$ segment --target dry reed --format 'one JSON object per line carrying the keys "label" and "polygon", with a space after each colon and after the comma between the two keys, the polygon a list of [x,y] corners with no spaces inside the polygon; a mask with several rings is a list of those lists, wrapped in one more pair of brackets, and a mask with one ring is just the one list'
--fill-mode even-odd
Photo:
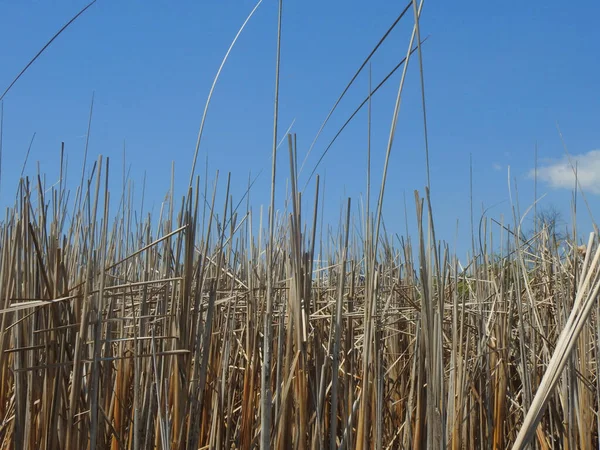
{"label": "dry reed", "polygon": [[[319,224],[320,181],[317,175],[315,199],[307,212],[299,184],[295,137],[288,134],[290,202],[284,211],[275,211],[275,173],[277,149],[277,82],[273,139],[271,199],[265,228],[262,211],[256,217],[249,200],[234,207],[229,176],[222,209],[216,206],[217,184],[202,191],[194,172],[208,102],[205,109],[187,194],[178,200],[171,189],[157,217],[136,214],[131,183],[115,198],[108,186],[109,161],[99,157],[88,179],[83,178],[72,203],[64,179],[62,153],[60,184],[47,188],[40,177],[21,179],[15,202],[0,225],[0,449],[252,449],[409,449],[516,448],[593,448],[598,446],[600,310],[596,304],[600,287],[600,248],[594,233],[585,246],[578,246],[575,238],[558,243],[551,229],[541,227],[525,242],[516,213],[513,225],[499,224],[483,216],[478,246],[473,235],[472,259],[463,267],[445,244],[436,240],[428,183],[424,197],[414,192],[418,235],[401,238],[382,229],[382,212],[388,163],[409,60],[416,49],[422,74],[419,21],[422,5],[411,1],[393,27],[412,4],[416,21],[404,62],[376,209],[359,210],[363,229],[357,232],[349,198],[337,234]],[[111,218],[109,210],[117,197],[118,213]],[[370,149],[367,198],[371,198]]]}

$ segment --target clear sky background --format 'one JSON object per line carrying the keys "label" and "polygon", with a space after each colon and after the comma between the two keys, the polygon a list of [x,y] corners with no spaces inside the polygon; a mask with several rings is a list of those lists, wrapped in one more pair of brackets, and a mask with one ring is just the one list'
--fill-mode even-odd
{"label": "clear sky background", "polygon": [[[439,236],[453,244],[458,219],[460,253],[469,247],[469,159],[472,154],[476,222],[483,207],[493,207],[488,214],[497,218],[510,212],[507,170],[517,182],[521,211],[533,202],[534,147],[538,145],[541,206],[555,206],[569,222],[573,180],[557,129],[558,123],[570,152],[579,163],[581,181],[593,211],[600,217],[600,48],[600,2],[587,0],[574,4],[553,0],[514,4],[476,1],[426,1],[421,22],[422,37],[430,36],[423,48],[434,213]],[[164,1],[100,0],[63,33],[18,82],[4,99],[4,118],[1,205],[11,205],[29,143],[36,133],[25,172],[34,176],[38,160],[50,186],[57,179],[60,144],[65,141],[71,187],[78,185],[92,92],[95,96],[88,163],[100,154],[111,157],[111,183],[115,192],[121,189],[123,148],[139,193],[145,173],[147,206],[157,211],[169,188],[171,161],[175,162],[177,196],[185,192],[200,121],[210,86],[227,48],[255,3],[249,0]],[[280,105],[280,138],[293,121],[301,162],[328,111],[361,63],[407,3],[399,1],[284,0]],[[220,169],[221,190],[228,171],[232,173],[234,202],[243,194],[249,177],[263,171],[251,193],[253,205],[268,205],[269,194],[277,20],[277,1],[265,0],[242,34],[218,82],[208,116],[197,172],[203,176],[208,153],[210,181]],[[421,103],[417,58],[411,59],[386,190],[385,222],[387,230],[404,234],[404,194],[408,203],[410,226],[414,230],[414,189],[423,190],[426,180]],[[56,31],[86,3],[82,1],[0,1],[0,88],[1,92]],[[326,182],[325,221],[336,227],[346,197],[351,196],[357,208],[366,186],[367,110],[359,113],[326,156],[318,171]],[[375,194],[379,183],[400,72],[372,98],[372,175]],[[339,106],[309,158],[300,179],[301,187],[331,138],[368,93],[369,77],[366,70]],[[414,19],[411,10],[371,61],[374,86],[405,56]],[[278,166],[278,203],[281,207],[289,171],[287,148],[282,148]],[[578,218],[582,234],[592,230],[589,216],[580,203]]]}

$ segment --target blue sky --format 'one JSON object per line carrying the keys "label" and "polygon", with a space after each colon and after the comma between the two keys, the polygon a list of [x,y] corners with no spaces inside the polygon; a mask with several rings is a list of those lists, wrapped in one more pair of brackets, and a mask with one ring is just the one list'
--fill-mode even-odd
{"label": "blue sky", "polygon": [[[569,218],[572,179],[564,165],[564,151],[557,129],[559,124],[570,153],[578,159],[589,202],[600,217],[600,152],[600,112],[599,3],[591,0],[579,1],[576,9],[565,1],[521,2],[516,9],[496,2],[425,2],[420,32],[429,38],[423,48],[434,212],[439,236],[454,244],[457,218],[461,252],[469,246],[469,159],[472,154],[476,221],[482,208],[496,205],[490,215],[509,214],[507,168],[517,180],[521,211],[533,202],[533,181],[528,177],[534,164],[534,148],[537,142],[540,168],[539,194],[547,194],[541,205],[553,205]],[[175,162],[177,196],[184,194],[204,105],[215,73],[236,32],[254,6],[254,1],[99,1],[54,42],[5,97],[1,203],[11,204],[27,148],[35,132],[35,138],[25,173],[34,175],[38,160],[50,186],[56,180],[60,142],[65,142],[72,188],[79,178],[91,99],[95,95],[89,159],[101,154],[111,157],[112,187],[120,191],[123,147],[138,190],[145,173],[147,204],[157,211],[169,187],[171,161]],[[301,161],[333,103],[363,60],[404,7],[405,2],[286,0],[284,6],[280,103],[280,135],[294,122]],[[210,180],[218,168],[222,182],[231,170],[234,201],[243,194],[249,174],[263,171],[252,192],[253,205],[268,204],[272,129],[277,1],[264,0],[239,39],[217,85],[208,116],[197,173],[204,175],[204,161],[208,153]],[[407,198],[411,228],[414,224],[413,189],[423,190],[426,182],[421,104],[417,59],[411,59],[391,162],[384,209],[387,231],[404,232],[404,194]],[[0,7],[0,91],[5,87],[50,37],[86,3],[78,0],[1,2]],[[325,221],[336,225],[344,198],[351,196],[357,208],[366,182],[367,114],[360,112],[326,156],[319,170],[326,183]],[[374,192],[379,184],[400,72],[372,98],[372,160]],[[302,186],[325,146],[369,91],[366,70],[339,106],[309,158],[300,180]],[[405,54],[414,18],[407,15],[372,60],[372,83],[378,83]],[[282,150],[278,166],[278,205],[282,205],[289,165],[286,147]],[[590,231],[589,217],[582,207],[578,219],[583,234]]]}

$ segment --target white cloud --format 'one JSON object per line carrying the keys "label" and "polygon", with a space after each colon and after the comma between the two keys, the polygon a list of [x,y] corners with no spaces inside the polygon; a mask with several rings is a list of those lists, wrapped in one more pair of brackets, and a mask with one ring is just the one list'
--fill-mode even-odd
{"label": "white cloud", "polygon": [[492,167],[493,167],[494,170],[498,171],[502,170],[502,165],[498,163],[493,163]]}
{"label": "white cloud", "polygon": [[[600,194],[600,150],[593,150],[587,153],[571,156],[571,162],[577,169],[577,176],[579,184],[584,191],[596,194]],[[549,162],[537,168],[537,173],[538,179],[543,181],[555,188],[573,189],[575,185],[575,175],[569,159],[566,156],[559,160]],[[531,170],[528,176],[535,177],[535,170]]]}

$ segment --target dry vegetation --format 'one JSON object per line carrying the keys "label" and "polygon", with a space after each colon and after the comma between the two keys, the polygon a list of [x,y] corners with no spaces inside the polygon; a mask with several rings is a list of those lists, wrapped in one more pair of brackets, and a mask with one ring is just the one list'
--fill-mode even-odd
{"label": "dry vegetation", "polygon": [[[252,449],[426,449],[525,448],[526,441],[538,449],[592,449],[598,446],[600,316],[598,303],[600,251],[594,234],[584,246],[576,246],[575,237],[558,242],[551,230],[539,223],[530,239],[523,240],[518,216],[509,224],[494,224],[484,217],[479,232],[473,233],[473,257],[463,267],[445,244],[437,241],[427,188],[423,198],[415,191],[414,209],[419,226],[417,236],[400,238],[380,230],[386,168],[375,211],[368,205],[344,205],[338,233],[322,225],[318,176],[314,200],[304,200],[297,186],[298,167],[294,139],[287,139],[290,166],[287,208],[276,214],[273,197],[267,214],[251,210],[248,199],[235,203],[226,187],[224,204],[216,206],[217,185],[202,188],[197,177],[182,200],[174,197],[172,188],[157,217],[137,210],[130,187],[111,196],[108,184],[108,160],[98,159],[88,180],[83,179],[71,201],[62,171],[59,186],[45,187],[41,177],[21,180],[15,203],[0,226],[0,449]],[[404,68],[386,160],[387,166],[404,78]],[[116,214],[109,215],[111,204],[119,206]],[[406,59],[414,52],[412,39]]]}
{"label": "dry vegetation", "polygon": [[[294,191],[291,212],[276,219],[272,267],[266,266],[264,233],[253,235],[257,219],[250,210],[236,213],[230,200],[215,210],[213,194],[206,198],[194,188],[176,208],[174,197],[168,198],[158,218],[134,219],[130,191],[122,193],[116,220],[108,223],[109,194],[101,158],[91,179],[78,191],[74,209],[68,212],[64,187],[45,189],[40,180],[20,184],[18,201],[2,225],[0,286],[2,302],[0,381],[1,448],[45,449],[66,448],[136,449],[159,448],[254,448],[260,435],[261,369],[268,272],[272,274],[272,358],[269,377],[273,395],[269,435],[274,448],[508,448],[514,441],[546,372],[554,373],[556,388],[544,398],[548,405],[533,438],[539,448],[592,448],[597,445],[597,327],[598,255],[592,240],[585,250],[564,243],[558,247],[543,227],[527,244],[514,237],[509,228],[499,237],[506,254],[491,256],[492,234],[484,232],[482,253],[463,268],[444,245],[429,245],[434,229],[423,200],[416,196],[416,215],[422,225],[415,242],[382,235],[376,249],[371,220],[359,234],[351,233],[349,207],[339,235],[330,235],[318,226],[317,207],[305,214],[299,210],[300,194]],[[564,372],[555,371],[555,353],[563,355]],[[580,339],[572,340],[575,326],[580,326]],[[569,339],[558,337],[566,328]]]}

